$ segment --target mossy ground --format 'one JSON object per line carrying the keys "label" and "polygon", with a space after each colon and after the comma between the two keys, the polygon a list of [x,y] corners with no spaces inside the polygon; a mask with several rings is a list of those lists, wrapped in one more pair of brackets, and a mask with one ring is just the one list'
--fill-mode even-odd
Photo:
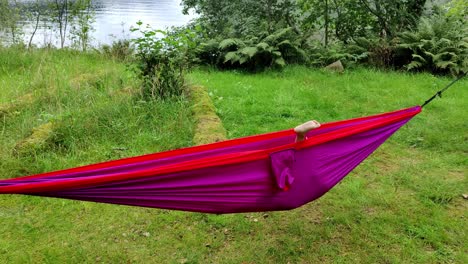
{"label": "mossy ground", "polygon": [[190,85],[190,95],[193,103],[192,110],[194,114],[195,127],[194,136],[194,144],[199,145],[217,142],[224,140],[226,140],[226,132],[219,117],[216,115],[216,110],[210,97],[205,87],[197,85]]}

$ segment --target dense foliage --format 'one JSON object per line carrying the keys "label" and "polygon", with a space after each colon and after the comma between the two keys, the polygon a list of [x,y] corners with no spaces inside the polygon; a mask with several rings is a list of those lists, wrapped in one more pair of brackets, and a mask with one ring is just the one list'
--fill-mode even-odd
{"label": "dense foliage", "polygon": [[193,40],[195,36],[194,32],[190,30],[172,31],[152,29],[149,25],[142,27],[143,23],[140,21],[137,28],[132,28],[131,31],[138,31],[142,36],[133,40],[136,47],[136,69],[143,83],[142,85],[141,94],[144,99],[152,99],[159,98],[163,99],[180,96],[183,92],[185,81],[185,73],[190,64],[190,53],[195,47],[195,43]]}
{"label": "dense foliage", "polygon": [[461,21],[453,17],[436,14],[430,18],[422,18],[416,30],[401,33],[399,48],[405,50],[411,54],[412,60],[407,66],[408,70],[417,69],[428,70],[434,72],[451,72],[455,75],[468,72],[468,28],[465,21]]}
{"label": "dense foliage", "polygon": [[[339,60],[347,67],[358,64],[381,68],[415,71],[427,71],[438,74],[450,74],[457,75],[467,73],[468,55],[468,27],[466,21],[468,17],[468,6],[464,0],[452,0],[442,4],[438,1],[416,0],[400,0],[396,1],[374,0],[182,0],[183,12],[195,12],[199,15],[188,26],[163,30],[155,30],[150,27],[142,27],[142,21],[133,32],[138,31],[140,36],[130,42],[119,40],[112,45],[97,49],[113,58],[129,62],[141,78],[143,98],[168,98],[180,96],[184,89],[184,75],[192,63],[205,64],[222,69],[238,69],[255,72],[271,68],[281,68],[288,64],[302,64],[322,67]],[[94,17],[91,0],[66,0],[28,1],[0,0],[0,32],[4,35],[2,41],[11,44],[22,44],[25,38],[18,23],[24,15],[30,16],[30,21],[36,21],[36,30],[39,23],[53,25],[60,47],[64,47],[66,40],[71,40],[69,46],[86,51],[91,41]],[[29,38],[29,48],[35,33],[35,29]]]}
{"label": "dense foliage", "polygon": [[261,70],[270,67],[283,67],[286,63],[303,62],[307,61],[307,57],[304,50],[301,49],[298,35],[290,27],[279,30],[270,35],[260,37],[254,37],[245,40],[236,38],[228,38],[218,42],[213,40],[203,44],[197,49],[198,56],[202,62],[218,66],[222,68],[244,68],[252,71]]}
{"label": "dense foliage", "polygon": [[[259,1],[249,0],[236,1],[216,0],[183,0],[184,11],[193,10],[201,16],[194,22],[203,29],[205,41],[198,49],[197,56],[200,62],[215,65],[221,68],[243,68],[249,70],[255,70],[279,66],[289,63],[303,63],[311,65],[324,65],[340,59],[347,65],[362,63],[376,67],[415,70],[423,69],[438,73],[451,72],[455,74],[466,72],[466,30],[467,4],[459,0],[451,1],[441,8],[437,6],[430,8],[432,1],[418,0],[387,1],[381,0],[263,0]],[[278,42],[270,43],[265,39],[287,30],[289,35]],[[281,48],[287,47],[287,51]]]}

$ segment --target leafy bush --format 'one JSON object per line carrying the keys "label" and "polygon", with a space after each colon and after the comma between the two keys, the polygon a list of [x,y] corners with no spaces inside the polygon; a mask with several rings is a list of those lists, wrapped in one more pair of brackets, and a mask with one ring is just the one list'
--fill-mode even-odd
{"label": "leafy bush", "polygon": [[183,94],[185,82],[185,72],[189,69],[191,58],[189,51],[194,50],[195,46],[193,41],[196,33],[188,29],[175,31],[163,30],[154,30],[148,25],[142,29],[142,21],[137,22],[138,28],[131,28],[132,32],[138,31],[142,36],[132,40],[135,44],[137,61],[136,68],[143,82],[142,87],[141,94],[144,99],[152,99],[159,98],[164,99],[181,96]]}
{"label": "leafy bush", "polygon": [[450,72],[453,74],[468,73],[468,28],[465,22],[450,16],[446,16],[442,14],[436,14],[428,18],[422,18],[416,31],[407,31],[400,34],[400,43],[398,46],[403,52],[407,52],[411,54],[411,62],[405,66],[409,70],[426,70],[437,73],[445,73]]}
{"label": "leafy bush", "polygon": [[220,56],[221,54],[219,50],[219,41],[215,40],[216,39],[212,39],[200,44],[198,48],[197,48],[195,52],[197,60],[198,63],[211,65],[212,66],[218,65],[219,63]]}
{"label": "leafy bush", "polygon": [[346,47],[347,52],[354,55],[353,56],[356,62],[364,63],[374,67],[382,68],[401,67],[402,65],[400,61],[401,60],[396,48],[396,44],[394,40],[390,40],[379,38],[370,38],[358,37],[351,43]]}
{"label": "leafy bush", "polygon": [[320,67],[328,65],[338,60],[339,60],[344,64],[348,65],[353,64],[359,59],[358,56],[353,55],[346,50],[345,46],[339,43],[335,43],[326,47],[320,43],[312,43],[308,45],[307,52],[310,58],[309,63],[311,66]]}
{"label": "leafy bush", "polygon": [[201,62],[217,66],[223,68],[240,68],[252,71],[262,70],[271,67],[282,67],[289,63],[298,63],[307,61],[307,56],[305,52],[301,47],[301,43],[297,34],[293,32],[292,28],[286,28],[277,31],[273,34],[262,37],[254,37],[245,40],[236,38],[231,38],[225,39],[219,42],[212,40],[202,44],[198,49],[197,53],[198,57]]}

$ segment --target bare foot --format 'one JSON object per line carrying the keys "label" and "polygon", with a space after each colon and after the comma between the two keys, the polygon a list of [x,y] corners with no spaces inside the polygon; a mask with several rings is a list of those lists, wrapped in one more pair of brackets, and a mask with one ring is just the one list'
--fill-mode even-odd
{"label": "bare foot", "polygon": [[313,120],[302,124],[294,128],[294,132],[295,131],[297,135],[296,138],[296,142],[303,141],[305,138],[306,140],[306,134],[311,130],[320,127],[320,123],[315,120]]}

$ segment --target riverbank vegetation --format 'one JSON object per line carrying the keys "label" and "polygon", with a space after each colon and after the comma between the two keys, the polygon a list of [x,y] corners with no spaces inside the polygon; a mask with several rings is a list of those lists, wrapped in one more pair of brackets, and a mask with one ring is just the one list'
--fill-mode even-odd
{"label": "riverbank vegetation", "polygon": [[[425,71],[440,75],[462,75],[468,72],[468,27],[466,22],[468,7],[463,0],[454,0],[441,4],[423,0],[400,1],[358,0],[321,1],[313,0],[272,0],[252,1],[182,0],[184,12],[195,11],[199,16],[186,26],[169,29],[155,29],[141,21],[131,27],[130,31],[138,33],[131,43],[119,40],[112,45],[103,47],[102,51],[111,51],[129,62],[142,81],[141,94],[147,99],[177,97],[181,96],[185,82],[185,73],[194,65],[208,65],[222,70],[233,69],[257,72],[269,69],[279,69],[292,63],[318,68],[339,60],[346,68],[361,66],[390,70],[398,70],[418,72]],[[92,0],[39,1],[27,2],[0,0],[0,30],[3,41],[12,45],[24,45],[24,33],[19,23],[24,17],[35,18],[34,30],[30,32],[28,48],[32,47],[32,41],[39,24],[59,40],[59,47],[64,48],[69,40],[68,48],[86,51],[91,43],[94,17]],[[49,42],[43,45],[49,47],[53,44]]]}

